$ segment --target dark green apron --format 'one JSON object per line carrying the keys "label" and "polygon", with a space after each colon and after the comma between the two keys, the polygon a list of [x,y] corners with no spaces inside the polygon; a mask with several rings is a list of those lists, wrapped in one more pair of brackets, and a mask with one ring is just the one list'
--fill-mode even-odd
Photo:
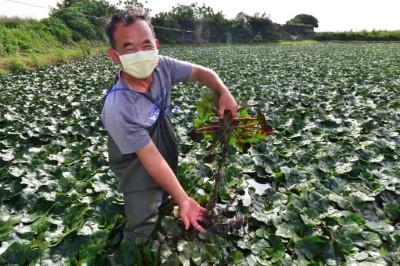
{"label": "dark green apron", "polygon": [[[148,174],[135,154],[122,154],[118,147],[110,135],[108,135],[108,148],[110,169],[120,178],[118,191],[122,193],[145,190],[158,187],[158,186]],[[171,125],[170,119],[166,116],[160,116],[153,126],[148,129],[151,138],[157,147],[159,151],[176,175],[178,167],[178,153],[177,140]]]}

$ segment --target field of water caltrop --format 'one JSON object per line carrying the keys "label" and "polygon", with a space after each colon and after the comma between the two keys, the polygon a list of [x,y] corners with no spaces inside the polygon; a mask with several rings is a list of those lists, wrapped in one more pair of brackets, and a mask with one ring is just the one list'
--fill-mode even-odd
{"label": "field of water caltrop", "polygon": [[[121,244],[124,221],[122,196],[116,192],[117,181],[107,166],[106,132],[100,121],[103,96],[109,88],[117,69],[105,54],[82,61],[62,64],[0,78],[0,263],[4,265],[107,265],[111,257],[122,265],[399,265],[400,256],[400,44],[345,44],[326,43],[305,45],[220,46],[161,48],[160,53],[207,66],[219,73],[245,111],[242,115],[254,118],[265,116],[265,124],[272,126],[272,134],[243,146],[227,145],[222,171],[220,165],[221,153],[214,154],[215,160],[202,161],[210,154],[210,133],[196,143],[188,134],[201,120],[201,97],[208,90],[196,83],[180,83],[173,88],[173,104],[179,106],[179,112],[172,118],[180,144],[180,160],[179,179],[187,192],[205,207],[213,200],[211,218],[219,223],[206,234],[200,234],[194,230],[185,231],[173,205],[163,209],[155,235],[144,245]],[[222,175],[215,190],[218,171]],[[259,125],[258,119],[248,120]]]}

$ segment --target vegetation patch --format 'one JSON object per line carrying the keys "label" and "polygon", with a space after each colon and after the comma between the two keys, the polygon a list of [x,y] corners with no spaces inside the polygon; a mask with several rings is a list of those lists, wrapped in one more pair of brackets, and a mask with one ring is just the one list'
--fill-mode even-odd
{"label": "vegetation patch", "polygon": [[[161,48],[160,53],[207,66],[215,70],[231,90],[236,99],[247,99],[248,116],[255,118],[259,109],[274,132],[264,141],[255,142],[246,150],[231,150],[233,156],[227,156],[223,180],[218,187],[219,195],[214,206],[225,213],[218,223],[238,221],[237,229],[201,234],[192,229],[185,231],[174,206],[163,207],[155,233],[150,239],[136,243],[121,243],[125,220],[122,196],[116,192],[118,179],[110,172],[107,161],[106,132],[100,121],[103,96],[111,85],[118,67],[105,55],[1,77],[0,118],[0,264],[54,265],[105,264],[112,260],[119,264],[208,265],[341,265],[396,265],[400,263],[399,191],[400,115],[400,47],[396,44],[328,44],[302,45],[175,47]],[[212,163],[204,163],[203,158],[209,155],[209,140],[194,143],[188,135],[198,117],[196,105],[205,90],[200,84],[180,83],[173,87],[173,102],[181,110],[172,118],[180,144],[180,166],[178,176],[185,190],[203,206],[207,206],[213,194],[218,158]],[[248,183],[269,184],[268,188],[258,191]]]}

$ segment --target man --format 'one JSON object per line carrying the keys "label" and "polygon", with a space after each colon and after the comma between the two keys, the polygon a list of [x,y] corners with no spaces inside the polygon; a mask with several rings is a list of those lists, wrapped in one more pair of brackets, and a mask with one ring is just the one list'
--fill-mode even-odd
{"label": "man", "polygon": [[162,201],[163,191],[167,192],[179,207],[180,215],[187,230],[191,225],[200,232],[206,232],[198,222],[202,220],[205,209],[186,194],[176,177],[178,156],[176,139],[167,115],[175,110],[170,104],[170,93],[172,84],[179,81],[197,81],[214,90],[220,94],[219,106],[219,116],[226,110],[230,110],[234,116],[238,107],[234,99],[217,74],[210,69],[197,65],[158,55],[158,42],[155,38],[154,31],[147,13],[143,10],[134,8],[122,11],[114,15],[106,24],[106,32],[110,42],[108,53],[114,63],[121,65],[122,70],[117,74],[116,81],[111,90],[105,96],[102,114],[102,120],[108,132],[109,163],[112,170],[120,178],[119,189],[124,195],[124,205],[128,221],[124,231],[124,240],[128,241],[136,239],[141,236],[150,236],[154,229],[158,216],[158,208]]}

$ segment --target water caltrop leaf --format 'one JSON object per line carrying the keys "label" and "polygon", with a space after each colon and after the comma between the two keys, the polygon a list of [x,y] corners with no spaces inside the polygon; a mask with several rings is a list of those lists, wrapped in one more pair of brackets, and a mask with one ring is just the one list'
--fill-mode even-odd
{"label": "water caltrop leaf", "polygon": [[380,247],[382,243],[382,242],[378,234],[373,232],[363,232],[362,234],[366,241],[370,244],[376,247]]}
{"label": "water caltrop leaf", "polygon": [[336,166],[336,170],[339,174],[343,174],[351,171],[352,169],[353,164],[351,163],[341,163]]}
{"label": "water caltrop leaf", "polygon": [[18,242],[13,242],[3,254],[2,253],[0,258],[1,258],[6,262],[12,264],[22,265],[26,263],[28,261],[34,261],[39,258],[40,255],[39,250],[33,250],[31,246],[26,244],[22,244]]}
{"label": "water caltrop leaf", "polygon": [[285,246],[284,246],[281,238],[275,235],[272,235],[268,238],[271,244],[271,248],[267,250],[270,253],[272,262],[275,263],[279,261],[284,257],[285,253]]}
{"label": "water caltrop leaf", "polygon": [[270,247],[270,244],[264,239],[262,239],[258,241],[251,246],[251,251],[254,255],[258,255],[259,254],[265,250],[266,250],[266,248]]}

